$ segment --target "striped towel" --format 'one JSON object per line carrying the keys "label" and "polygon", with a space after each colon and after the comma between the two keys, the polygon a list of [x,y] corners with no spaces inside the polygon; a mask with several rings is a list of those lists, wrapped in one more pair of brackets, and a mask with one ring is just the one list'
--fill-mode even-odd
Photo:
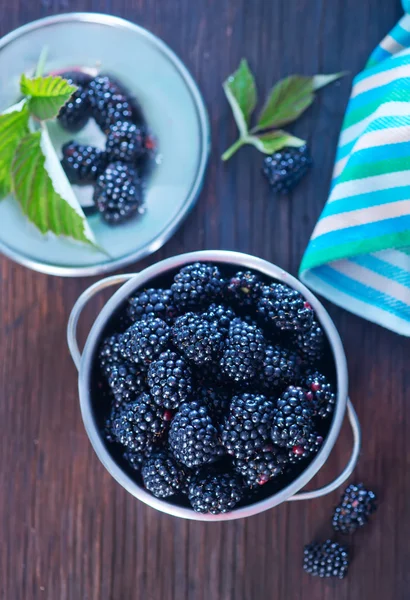
{"label": "striped towel", "polygon": [[371,55],[364,71],[355,78],[340,137],[329,199],[316,226],[300,267],[300,277],[302,281],[328,299],[358,315],[401,334],[410,336],[410,13],[410,0],[402,0],[406,13],[399,23]]}

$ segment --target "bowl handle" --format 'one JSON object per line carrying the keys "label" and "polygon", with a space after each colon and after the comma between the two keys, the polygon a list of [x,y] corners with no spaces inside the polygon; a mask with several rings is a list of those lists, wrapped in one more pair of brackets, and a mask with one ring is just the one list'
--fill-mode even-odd
{"label": "bowl handle", "polygon": [[342,473],[337,478],[327,485],[316,490],[298,493],[287,499],[290,501],[314,499],[328,494],[336,489],[347,480],[353,471],[357,463],[361,446],[361,429],[357,414],[349,398],[347,400],[347,406],[348,416],[353,432],[353,449],[348,463]]}
{"label": "bowl handle", "polygon": [[77,337],[77,328],[79,319],[86,304],[99,292],[108,287],[121,284],[129,280],[135,276],[135,274],[124,274],[107,277],[95,283],[85,290],[79,297],[73,307],[68,321],[67,330],[67,340],[70,354],[77,369],[79,372],[81,360],[81,353],[78,346]]}

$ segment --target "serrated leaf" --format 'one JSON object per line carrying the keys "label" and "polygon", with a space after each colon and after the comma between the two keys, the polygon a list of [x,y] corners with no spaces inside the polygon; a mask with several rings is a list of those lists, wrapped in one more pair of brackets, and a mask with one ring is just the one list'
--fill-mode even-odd
{"label": "serrated leaf", "polygon": [[82,210],[68,181],[53,147],[47,131],[43,129],[42,131],[28,134],[20,142],[16,150],[12,166],[13,185],[15,197],[20,205],[23,212],[34,225],[44,234],[51,232],[58,236],[65,236],[84,243],[95,245],[95,240]]}
{"label": "serrated leaf", "polygon": [[252,73],[246,60],[242,59],[239,67],[223,84],[224,91],[232,109],[240,133],[243,137],[247,133],[250,119],[257,102],[257,94],[255,81]]}
{"label": "serrated leaf", "polygon": [[53,76],[29,78],[22,74],[20,84],[21,92],[28,97],[28,105],[30,113],[40,120],[55,118],[61,109],[76,90],[76,86],[69,84],[66,80],[59,76]]}
{"label": "serrated leaf", "polygon": [[11,167],[15,151],[22,138],[29,133],[29,129],[28,125],[29,115],[25,99],[5,112],[0,117],[0,201],[12,191],[12,186]]}
{"label": "serrated leaf", "polygon": [[247,137],[247,142],[253,145],[260,151],[266,154],[271,154],[284,148],[285,147],[301,147],[307,142],[282,130],[276,130],[274,131]]}

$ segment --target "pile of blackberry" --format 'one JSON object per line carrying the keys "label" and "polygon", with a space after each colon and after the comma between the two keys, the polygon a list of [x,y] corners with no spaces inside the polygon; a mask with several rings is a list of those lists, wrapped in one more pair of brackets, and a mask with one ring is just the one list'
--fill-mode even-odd
{"label": "pile of blackberry", "polygon": [[335,403],[334,368],[325,336],[310,304],[294,289],[250,271],[235,272],[234,268],[206,263],[187,264],[172,276],[158,277],[158,284],[139,291],[113,317],[98,354],[100,420],[114,457],[151,493],[158,498],[167,498],[200,512],[223,513],[267,497],[297,477],[320,448],[328,431]]}
{"label": "pile of blackberry", "polygon": [[70,141],[62,146],[63,157],[61,162],[70,182],[79,185],[94,184],[93,200],[95,209],[108,224],[115,225],[120,224],[144,212],[144,177],[147,171],[149,161],[154,156],[155,145],[153,138],[149,133],[140,108],[124,87],[115,78],[105,75],[99,75],[94,78],[78,70],[61,75],[77,88],[73,95],[60,111],[58,121],[63,128],[72,133],[78,132],[93,118],[106,137],[106,145],[104,150]]}

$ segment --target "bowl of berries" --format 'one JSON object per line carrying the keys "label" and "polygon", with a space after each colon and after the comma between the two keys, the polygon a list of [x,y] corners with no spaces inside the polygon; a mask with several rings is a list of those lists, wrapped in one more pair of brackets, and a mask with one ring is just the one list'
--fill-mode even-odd
{"label": "bowl of berries", "polygon": [[[189,253],[164,260],[137,274],[113,276],[91,285],[74,305],[68,324],[68,346],[79,373],[79,396],[84,425],[97,455],[114,478],[131,494],[154,508],[179,517],[205,521],[228,520],[254,515],[285,501],[314,498],[334,490],[350,475],[357,461],[360,447],[360,427],[348,396],[346,359],[338,332],[324,307],[303,284],[286,272],[265,260],[239,253],[218,250]],[[343,472],[322,489],[300,492],[326,461],[337,438],[347,409],[353,432],[353,451]],[[106,304],[94,322],[81,355],[76,338],[77,323],[84,307],[102,288],[123,284]]]}

